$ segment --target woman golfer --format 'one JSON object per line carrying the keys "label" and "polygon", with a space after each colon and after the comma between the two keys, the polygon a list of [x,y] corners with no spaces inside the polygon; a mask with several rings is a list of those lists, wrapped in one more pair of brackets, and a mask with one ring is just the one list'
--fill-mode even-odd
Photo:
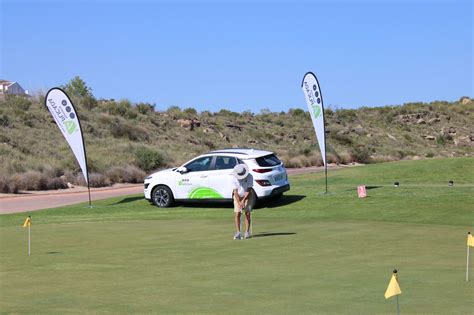
{"label": "woman golfer", "polygon": [[246,223],[246,228],[244,236],[245,239],[250,238],[251,212],[255,202],[255,196],[252,188],[253,184],[253,176],[249,172],[247,165],[243,164],[237,164],[233,170],[233,189],[234,217],[236,232],[233,239],[238,240],[242,239],[240,227],[241,223],[241,216],[242,210],[245,211]]}

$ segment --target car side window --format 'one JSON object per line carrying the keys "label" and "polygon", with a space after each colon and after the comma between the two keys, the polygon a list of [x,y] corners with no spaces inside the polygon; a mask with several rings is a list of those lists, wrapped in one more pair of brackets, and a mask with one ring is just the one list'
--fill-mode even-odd
{"label": "car side window", "polygon": [[216,159],[214,167],[215,171],[216,170],[233,169],[234,167],[237,163],[236,158],[227,156],[217,156]]}
{"label": "car side window", "polygon": [[206,171],[210,169],[211,164],[213,156],[207,156],[205,157],[199,158],[185,165],[184,165],[187,169],[189,172],[193,172]]}

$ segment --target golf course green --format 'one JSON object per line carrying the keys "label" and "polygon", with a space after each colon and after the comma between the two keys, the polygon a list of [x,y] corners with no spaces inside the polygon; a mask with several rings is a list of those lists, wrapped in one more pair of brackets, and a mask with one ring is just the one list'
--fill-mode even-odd
{"label": "golf course green", "polygon": [[[87,203],[26,213],[0,215],[0,313],[32,313],[55,314],[79,313],[254,314],[397,314],[396,296],[385,300],[384,295],[394,268],[398,269],[399,283],[402,291],[399,300],[401,314],[474,314],[474,248],[471,248],[471,281],[466,283],[466,234],[474,231],[474,158],[449,158],[384,163],[330,170],[328,176],[328,194],[325,194],[324,172],[290,176],[291,189],[280,200],[258,205],[253,214],[253,239],[233,241],[233,210],[230,204],[205,205],[189,204],[163,209],[152,206],[140,195],[125,196],[93,202],[93,209]],[[21,226],[28,215],[32,216],[31,239],[31,257],[27,252],[27,229]],[[358,199],[357,185],[367,185],[367,198]],[[401,184],[398,188],[393,185],[396,180]],[[454,187],[447,186],[451,179]]]}

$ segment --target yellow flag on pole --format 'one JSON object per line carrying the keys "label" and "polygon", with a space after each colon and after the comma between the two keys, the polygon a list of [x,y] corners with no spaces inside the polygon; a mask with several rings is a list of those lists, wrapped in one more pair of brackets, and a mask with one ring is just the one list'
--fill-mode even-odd
{"label": "yellow flag on pole", "polygon": [[385,298],[387,299],[393,296],[401,294],[401,290],[400,288],[395,274],[393,274],[390,281],[386,291],[385,294]]}
{"label": "yellow flag on pole", "polygon": [[23,227],[30,227],[31,225],[31,218],[32,217],[28,216],[25,221],[23,225]]}
{"label": "yellow flag on pole", "polygon": [[473,235],[469,234],[468,233],[467,244],[469,246],[474,247],[474,239]]}

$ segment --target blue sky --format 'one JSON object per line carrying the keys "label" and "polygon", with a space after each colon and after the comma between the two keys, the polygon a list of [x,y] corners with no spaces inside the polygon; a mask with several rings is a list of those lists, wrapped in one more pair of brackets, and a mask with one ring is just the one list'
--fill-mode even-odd
{"label": "blue sky", "polygon": [[473,6],[471,1],[414,0],[384,1],[106,1],[44,1],[0,0],[1,49],[0,62],[0,79],[14,80],[30,91],[44,90],[63,84],[78,74],[92,88],[95,96],[101,98],[127,98],[134,102],[153,102],[160,111],[174,105],[214,111],[224,108],[236,111],[269,109],[273,111],[286,111],[290,108],[306,108],[300,85],[304,73],[312,70],[319,78],[326,107],[341,108],[392,105],[415,101],[456,100],[463,96],[473,96]]}

